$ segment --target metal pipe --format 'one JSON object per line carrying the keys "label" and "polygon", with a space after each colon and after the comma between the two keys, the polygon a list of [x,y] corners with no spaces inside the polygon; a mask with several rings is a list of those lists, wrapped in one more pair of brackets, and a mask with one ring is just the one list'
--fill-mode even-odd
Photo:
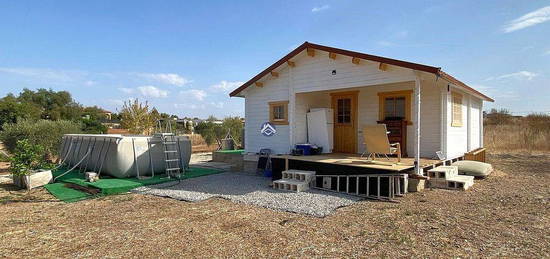
{"label": "metal pipe", "polygon": [[106,151],[101,163],[98,173],[98,177],[99,177],[102,171],[102,169],[104,162],[106,159],[107,155],[109,151],[110,146],[112,141],[111,140],[113,139],[109,139],[109,143],[108,143]]}
{"label": "metal pipe", "polygon": [[103,151],[103,149],[105,145],[106,140],[105,137],[102,141],[101,148],[100,147],[100,152],[98,153],[98,157],[96,161],[96,163],[94,163],[94,167],[93,171],[96,172],[97,172],[96,170],[99,164]]}
{"label": "metal pipe", "polygon": [[134,156],[134,166],[136,173],[137,178],[139,179],[140,177],[139,172],[139,168],[136,155],[135,144],[134,138],[132,138],[133,158]]}
{"label": "metal pipe", "polygon": [[151,143],[149,138],[147,138],[148,148],[148,152],[150,163],[151,173],[151,177],[154,177],[154,171],[153,160],[151,152],[152,152],[152,148]]}
{"label": "metal pipe", "polygon": [[95,138],[94,136],[93,144],[91,148],[91,154],[86,160],[85,166],[84,169],[84,174],[87,170],[87,168],[90,160],[92,159],[93,155],[93,151],[94,151],[97,140],[96,136]]}

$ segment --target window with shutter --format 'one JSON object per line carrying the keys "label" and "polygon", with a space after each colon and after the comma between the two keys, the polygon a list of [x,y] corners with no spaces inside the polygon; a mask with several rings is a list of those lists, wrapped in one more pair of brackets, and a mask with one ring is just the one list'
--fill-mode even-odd
{"label": "window with shutter", "polygon": [[451,96],[452,100],[452,121],[451,126],[455,127],[459,127],[463,126],[462,104],[462,95],[458,93],[453,92]]}

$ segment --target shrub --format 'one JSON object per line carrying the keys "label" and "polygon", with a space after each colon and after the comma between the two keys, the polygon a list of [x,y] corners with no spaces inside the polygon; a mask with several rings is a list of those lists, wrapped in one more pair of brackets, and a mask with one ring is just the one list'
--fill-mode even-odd
{"label": "shrub", "polygon": [[12,153],[15,151],[18,140],[28,140],[29,144],[41,146],[45,155],[50,157],[58,155],[58,149],[61,143],[61,139],[64,134],[76,133],[80,133],[81,125],[74,122],[62,120],[57,121],[41,120],[36,121],[26,120],[21,120],[16,123],[3,125],[4,131],[0,133],[0,139],[5,145],[8,151]]}
{"label": "shrub", "polygon": [[13,155],[10,159],[10,170],[13,175],[17,176],[26,175],[30,174],[33,170],[50,167],[44,156],[44,150],[43,146],[31,144],[28,139],[24,139],[16,141],[16,146]]}

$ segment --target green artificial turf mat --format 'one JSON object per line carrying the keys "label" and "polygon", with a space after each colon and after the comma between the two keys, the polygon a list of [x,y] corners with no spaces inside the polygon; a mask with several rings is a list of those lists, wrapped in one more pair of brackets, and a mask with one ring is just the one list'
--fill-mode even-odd
{"label": "green artificial turf mat", "polygon": [[64,201],[65,202],[74,202],[86,199],[92,198],[93,196],[85,192],[84,192],[70,188],[65,186],[65,183],[51,183],[53,184],[49,184],[45,185],[45,188],[53,195],[60,200]]}

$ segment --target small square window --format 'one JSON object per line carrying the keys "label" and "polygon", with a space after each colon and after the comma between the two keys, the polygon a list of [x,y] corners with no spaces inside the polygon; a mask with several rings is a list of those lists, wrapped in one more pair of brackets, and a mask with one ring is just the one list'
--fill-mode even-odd
{"label": "small square window", "polygon": [[269,104],[270,122],[274,124],[284,125],[288,124],[288,101],[280,101],[276,102],[270,102]]}
{"label": "small square window", "polygon": [[383,92],[378,92],[379,100],[379,120],[405,120],[410,126],[411,122],[411,102],[412,90],[401,90],[403,91]]}

